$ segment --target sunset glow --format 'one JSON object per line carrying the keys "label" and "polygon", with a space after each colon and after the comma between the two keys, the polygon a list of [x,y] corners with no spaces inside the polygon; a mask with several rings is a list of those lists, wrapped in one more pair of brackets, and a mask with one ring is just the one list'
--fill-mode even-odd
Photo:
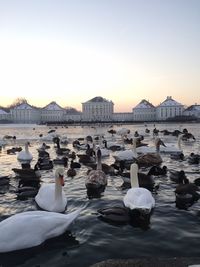
{"label": "sunset glow", "polygon": [[1,96],[0,105],[5,106],[10,105],[17,97],[25,97],[29,103],[38,106],[44,106],[53,100],[62,106],[71,106],[81,110],[81,103],[86,101],[96,96],[101,96],[114,102],[114,112],[129,112],[140,100],[145,98],[156,106],[169,95],[184,105],[188,105],[200,102],[200,78],[199,74],[200,63],[199,43],[200,39],[199,22],[200,1],[196,0],[176,0],[162,1],[156,0],[94,1],[90,0],[82,1],[34,1],[0,1],[0,84]]}

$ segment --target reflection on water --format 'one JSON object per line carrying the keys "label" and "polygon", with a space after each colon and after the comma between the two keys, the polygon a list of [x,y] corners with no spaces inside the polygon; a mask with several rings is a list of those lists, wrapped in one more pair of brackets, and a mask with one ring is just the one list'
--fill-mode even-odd
{"label": "reflection on water", "polygon": [[[60,237],[47,241],[39,247],[0,255],[0,262],[2,266],[74,266],[78,267],[88,266],[96,262],[111,258],[119,258],[150,257],[159,255],[161,257],[198,257],[200,240],[199,227],[200,220],[199,201],[185,207],[181,207],[176,203],[175,192],[176,184],[170,180],[169,175],[155,177],[155,183],[159,185],[157,192],[152,194],[157,204],[149,220],[136,220],[131,224],[116,225],[100,220],[97,210],[110,206],[122,206],[123,198],[126,193],[127,189],[123,190],[120,187],[123,181],[120,176],[108,176],[108,184],[103,193],[97,198],[88,198],[85,182],[88,166],[82,165],[74,178],[66,177],[64,191],[68,199],[68,205],[67,212],[86,205],[81,215],[65,234]],[[0,186],[0,221],[14,214],[25,211],[38,210],[33,197],[22,200],[17,199],[16,191],[19,182],[11,168],[21,167],[17,161],[17,153],[13,155],[7,154],[6,150],[15,146],[23,148],[27,138],[31,143],[30,151],[33,155],[32,168],[37,161],[38,153],[36,149],[40,147],[43,141],[40,136],[47,136],[50,127],[34,125],[0,125],[0,139],[5,135],[16,135],[16,140],[8,140],[9,144],[0,150],[0,175],[10,175],[10,186]],[[73,150],[72,141],[80,137],[103,135],[113,140],[121,141],[121,137],[116,135],[112,136],[107,132],[110,128],[106,125],[99,127],[79,126],[57,127],[56,132],[62,135],[67,135],[69,143],[66,147]],[[185,128],[195,136],[196,142],[182,142],[183,151],[186,157],[192,152],[199,153],[200,143],[200,137],[199,124],[186,124],[181,126],[174,124],[157,124],[156,128],[161,130],[166,129],[170,131]],[[168,154],[162,154],[163,164],[172,170],[185,170],[187,178],[192,182],[200,176],[199,164],[193,165],[189,164],[187,160],[182,161],[172,160]],[[133,125],[113,126],[117,130],[123,127],[129,128],[133,134],[137,129],[139,134],[144,134],[144,143],[149,142],[152,146],[153,142],[151,134],[154,124],[147,125],[150,130],[150,134],[145,133],[146,128],[143,124]],[[41,183],[47,183],[54,182],[53,170],[42,170]],[[161,136],[165,143],[176,146],[178,138],[171,136]],[[44,141],[51,147],[48,151],[52,160],[57,157],[53,142]],[[109,157],[102,159],[106,163],[111,165],[114,161],[113,155],[117,152],[111,151]],[[131,148],[131,144],[126,144],[126,148]]]}

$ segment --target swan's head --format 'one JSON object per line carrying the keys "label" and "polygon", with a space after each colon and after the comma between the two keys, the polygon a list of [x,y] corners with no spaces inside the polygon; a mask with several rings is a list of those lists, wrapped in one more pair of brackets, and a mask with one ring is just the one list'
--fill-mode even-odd
{"label": "swan's head", "polygon": [[155,139],[155,143],[156,149],[159,149],[160,145],[164,146],[165,148],[166,146],[162,140],[158,137],[156,138]]}
{"label": "swan's head", "polygon": [[64,186],[64,168],[57,168],[55,172],[55,178],[58,183],[62,186]]}
{"label": "swan's head", "polygon": [[29,141],[28,141],[25,143],[25,147],[30,147],[31,146]]}

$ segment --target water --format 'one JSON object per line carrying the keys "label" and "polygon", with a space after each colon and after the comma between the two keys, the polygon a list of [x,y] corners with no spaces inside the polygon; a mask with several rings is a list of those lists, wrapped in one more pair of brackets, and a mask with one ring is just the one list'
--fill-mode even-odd
{"label": "water", "polygon": [[[200,221],[199,202],[197,202],[187,209],[180,209],[176,207],[174,190],[177,184],[172,183],[169,176],[163,177],[155,178],[156,183],[160,184],[157,194],[153,194],[156,202],[155,208],[151,216],[149,225],[125,225],[119,226],[110,224],[99,220],[97,210],[106,206],[122,205],[123,197],[127,191],[119,188],[122,183],[121,177],[117,176],[108,176],[108,184],[105,191],[99,199],[88,199],[85,186],[85,179],[88,168],[82,164],[81,170],[77,170],[77,175],[73,178],[67,177],[64,189],[68,199],[68,204],[67,213],[81,207],[86,206],[79,217],[66,233],[59,237],[46,242],[40,246],[35,248],[0,255],[0,265],[5,266],[25,266],[29,267],[34,266],[69,266],[84,267],[109,258],[135,258],[160,256],[161,257],[198,257],[200,240],[199,227]],[[37,210],[34,199],[30,198],[23,201],[17,200],[15,190],[18,185],[18,180],[16,179],[12,168],[21,167],[17,161],[17,155],[7,155],[6,150],[14,145],[10,142],[0,153],[1,176],[11,174],[10,187],[0,187],[0,221],[17,213],[30,210]],[[22,146],[26,140],[30,140],[31,144],[30,150],[34,157],[32,167],[36,163],[38,155],[36,148],[40,146],[43,141],[39,137],[40,134],[46,135],[50,128],[46,126],[28,125],[0,125],[0,139],[5,135],[15,135],[17,138],[16,146]],[[55,131],[61,135],[66,134],[71,142],[66,146],[72,150],[72,140],[89,135],[103,134],[108,137],[111,138],[107,132],[109,126],[90,127],[70,126],[67,128],[59,126]],[[172,130],[187,128],[196,138],[195,142],[183,143],[182,146],[185,156],[191,152],[199,153],[200,137],[199,124],[186,124],[182,125],[170,124],[157,124],[155,128]],[[189,165],[186,161],[180,162],[171,160],[169,156],[162,154],[163,164],[170,169],[178,170],[185,169],[187,176],[191,182],[200,177],[200,172],[199,165]],[[115,130],[124,127],[129,128],[133,134],[136,129],[139,133],[144,133],[145,128],[143,124],[129,125],[114,126]],[[41,180],[46,183],[54,181],[53,174],[53,169],[48,171],[42,171],[42,176]],[[161,136],[166,143],[176,145],[177,139],[171,136]],[[44,141],[52,147],[49,151],[52,159],[56,158],[53,143]],[[114,160],[111,153],[110,157],[102,161],[112,163]],[[149,141],[152,143],[152,135],[146,136],[144,142]],[[150,123],[147,127],[151,130],[155,127]]]}

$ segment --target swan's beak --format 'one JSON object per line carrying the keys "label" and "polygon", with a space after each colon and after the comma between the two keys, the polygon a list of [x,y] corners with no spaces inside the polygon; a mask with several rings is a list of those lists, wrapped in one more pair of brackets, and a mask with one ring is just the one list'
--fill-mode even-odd
{"label": "swan's beak", "polygon": [[65,183],[64,182],[64,176],[59,174],[60,183],[63,187]]}

